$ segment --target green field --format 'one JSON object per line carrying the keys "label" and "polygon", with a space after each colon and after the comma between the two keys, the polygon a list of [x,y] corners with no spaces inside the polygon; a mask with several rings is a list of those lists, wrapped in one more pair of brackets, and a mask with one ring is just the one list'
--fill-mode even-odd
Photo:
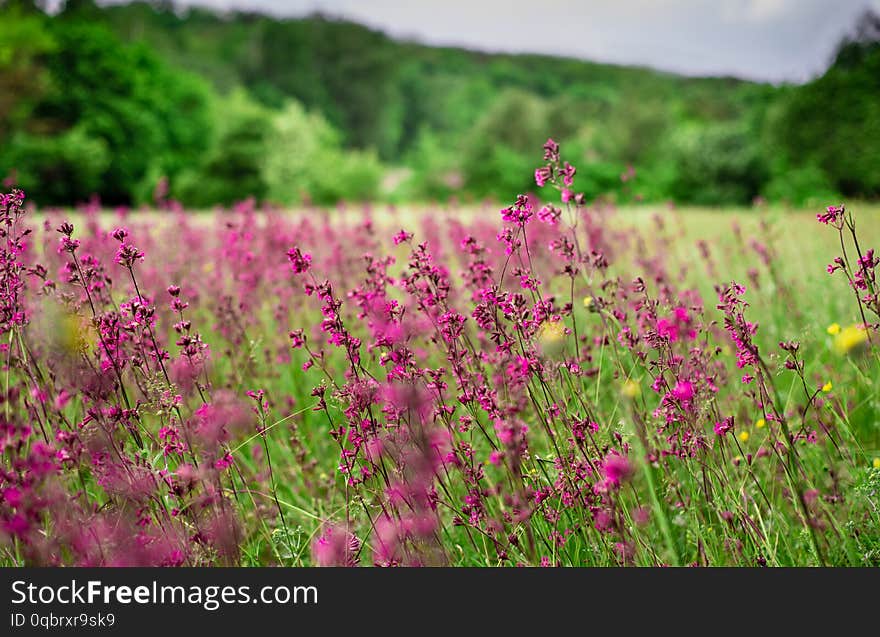
{"label": "green field", "polygon": [[[12,489],[5,512],[5,564],[113,564],[688,565],[877,565],[880,561],[880,364],[874,328],[862,330],[858,304],[840,271],[830,277],[825,268],[841,251],[840,236],[811,210],[670,208],[666,206],[568,208],[555,226],[536,219],[502,223],[497,206],[258,210],[244,206],[233,212],[168,212],[31,211],[23,219],[35,229],[24,257],[45,265],[42,287],[29,282],[19,297],[28,321],[8,328],[8,422],[31,423],[32,435],[8,434]],[[758,324],[745,349],[727,332],[718,292],[733,280],[746,286],[727,316]],[[852,205],[861,250],[880,240],[880,212],[876,206]],[[41,432],[56,458],[45,474],[35,466]],[[58,249],[58,226],[73,221],[74,252]],[[498,234],[505,227],[525,240],[506,256]],[[146,255],[127,266],[119,245],[136,245]],[[564,238],[579,246],[568,262],[558,248]],[[129,233],[121,244],[108,233],[123,225]],[[844,229],[845,248],[852,263],[855,247]],[[574,277],[564,273],[565,262],[578,265]],[[177,298],[189,305],[172,311],[168,304]],[[735,365],[745,350],[758,358]]]}

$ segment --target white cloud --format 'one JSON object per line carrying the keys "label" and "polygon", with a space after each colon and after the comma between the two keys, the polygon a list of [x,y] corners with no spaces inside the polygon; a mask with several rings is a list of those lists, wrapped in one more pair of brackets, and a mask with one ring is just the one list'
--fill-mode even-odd
{"label": "white cloud", "polygon": [[763,22],[769,20],[775,19],[786,13],[792,4],[791,0],[749,0],[746,4],[744,12],[746,19],[756,22]]}
{"label": "white cloud", "polygon": [[842,35],[853,27],[857,16],[869,5],[880,11],[880,0],[443,0],[175,0],[179,3],[264,10],[279,15],[301,16],[318,10],[359,21],[398,37],[414,38],[431,44],[460,45],[491,51],[521,51],[566,55],[610,63],[647,65],[688,74],[734,75],[772,81],[805,79],[823,69]]}
{"label": "white cloud", "polygon": [[[788,0],[720,0],[720,10],[722,18],[725,22],[736,24],[741,23],[748,23],[757,24],[770,22],[797,14],[798,1]],[[809,2],[802,2],[803,6]]]}

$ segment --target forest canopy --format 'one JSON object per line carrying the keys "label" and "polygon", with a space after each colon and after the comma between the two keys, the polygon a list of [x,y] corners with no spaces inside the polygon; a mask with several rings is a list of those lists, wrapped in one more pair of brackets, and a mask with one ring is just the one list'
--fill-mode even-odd
{"label": "forest canopy", "polygon": [[100,6],[89,0],[68,0],[51,16],[29,0],[8,0],[0,5],[0,176],[23,187],[39,203],[67,205],[99,195],[106,204],[149,203],[157,181],[167,178],[171,195],[188,205],[203,207],[250,197],[285,204],[355,200],[411,200],[504,198],[533,188],[531,151],[549,136],[563,142],[576,161],[586,197],[707,204],[748,204],[757,198],[801,204],[833,196],[877,198],[880,188],[880,19],[868,12],[840,47],[825,74],[803,85],[771,85],[730,78],[690,78],[644,68],[624,67],[542,55],[492,54],[397,41],[361,25],[324,16],[286,19],[246,12],[221,13],[159,1]]}

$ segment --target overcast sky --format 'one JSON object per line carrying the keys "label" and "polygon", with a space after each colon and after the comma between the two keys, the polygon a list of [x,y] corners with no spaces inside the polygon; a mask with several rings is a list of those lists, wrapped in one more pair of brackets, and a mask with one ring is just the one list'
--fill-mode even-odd
{"label": "overcast sky", "polygon": [[612,63],[646,65],[687,74],[714,75],[726,74],[769,81],[803,81],[824,70],[841,35],[851,30],[858,16],[868,7],[880,11],[880,0],[511,0],[236,0],[177,0],[178,4],[197,4],[219,8],[234,8],[266,11],[277,15],[300,16],[317,11],[362,22],[396,36],[434,44],[459,45],[483,50],[550,53]]}

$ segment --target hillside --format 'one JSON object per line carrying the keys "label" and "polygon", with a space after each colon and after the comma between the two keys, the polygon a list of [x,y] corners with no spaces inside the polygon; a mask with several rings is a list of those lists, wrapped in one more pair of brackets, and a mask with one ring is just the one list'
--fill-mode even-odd
{"label": "hillside", "polygon": [[[809,166],[792,166],[773,131],[787,112],[786,100],[800,88],[772,86],[730,78],[690,78],[644,68],[624,67],[550,56],[495,54],[401,42],[358,24],[321,16],[289,20],[246,12],[217,13],[201,8],[175,9],[171,3],[136,3],[99,7],[89,0],[69,0],[56,16],[47,17],[17,0],[2,10],[29,16],[31,32],[41,32],[50,44],[25,59],[51,76],[53,56],[66,76],[20,88],[19,102],[33,102],[30,116],[52,111],[57,130],[75,129],[84,109],[46,108],[44,91],[52,92],[52,84],[70,84],[70,67],[82,54],[83,45],[110,38],[102,47],[130,54],[158,70],[141,84],[153,83],[157,74],[177,77],[179,103],[153,105],[194,119],[205,140],[183,140],[192,147],[159,165],[133,168],[108,187],[104,168],[92,179],[112,200],[138,200],[151,190],[148,182],[166,174],[176,195],[204,204],[251,195],[281,199],[373,198],[385,195],[376,183],[387,166],[405,167],[410,177],[394,197],[426,199],[460,194],[503,197],[529,187],[532,167],[529,152],[549,136],[564,141],[585,173],[583,186],[590,197],[608,193],[623,199],[671,199],[701,203],[746,203],[758,195],[795,199],[836,190],[871,196],[873,184],[829,178],[827,161],[811,158]],[[354,173],[337,175],[344,188],[312,175],[294,186],[273,185],[272,168],[289,149],[279,148],[280,140],[290,142],[290,148],[331,149],[338,164]],[[636,185],[623,184],[619,177],[633,165],[639,174]],[[317,129],[323,136],[305,140],[278,133],[279,129],[309,134]],[[794,169],[798,187],[791,189],[776,182]],[[237,166],[238,183],[231,187],[222,167]],[[166,138],[176,140],[193,126],[186,122]],[[101,137],[111,157],[115,142],[104,131]],[[34,122],[23,118],[22,129],[34,131]],[[318,154],[308,164],[328,159]]]}
{"label": "hillside", "polygon": [[[603,117],[629,100],[650,100],[667,111],[680,106],[684,116],[711,119],[736,117],[743,109],[743,97],[755,85],[732,79],[693,79],[641,68],[622,67],[547,56],[489,54],[451,48],[438,48],[393,40],[383,34],[354,23],[319,16],[284,20],[253,13],[218,14],[198,7],[176,12],[143,2],[94,10],[94,15],[126,41],[143,41],[176,65],[204,76],[221,92],[243,85],[268,106],[278,106],[289,96],[324,114],[332,124],[344,131],[347,143],[359,147],[376,146],[384,160],[394,158],[411,149],[421,129],[450,136],[464,134],[504,90],[519,89],[584,115]],[[564,122],[558,134],[566,134],[572,125]]]}

